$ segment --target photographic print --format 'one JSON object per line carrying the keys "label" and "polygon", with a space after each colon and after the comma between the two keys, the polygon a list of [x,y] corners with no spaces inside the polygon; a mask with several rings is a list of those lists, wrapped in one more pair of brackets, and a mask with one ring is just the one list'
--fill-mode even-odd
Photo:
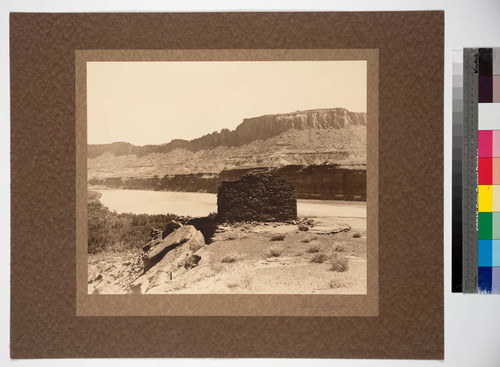
{"label": "photographic print", "polygon": [[[86,146],[86,295],[368,295],[367,181],[368,153],[368,60],[358,57],[299,59],[289,56],[272,59],[213,59],[137,60],[133,59],[87,60],[85,64]],[[376,258],[370,266],[376,267]]]}
{"label": "photographic print", "polygon": [[367,75],[366,61],[353,61],[91,62],[87,64],[88,198],[88,291],[92,294],[246,293],[349,294],[366,294],[366,121]]}

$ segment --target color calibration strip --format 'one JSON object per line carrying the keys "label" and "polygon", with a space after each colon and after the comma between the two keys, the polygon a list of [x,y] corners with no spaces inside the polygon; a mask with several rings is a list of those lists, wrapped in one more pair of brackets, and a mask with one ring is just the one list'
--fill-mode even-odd
{"label": "color calibration strip", "polygon": [[462,286],[462,293],[477,293],[478,263],[478,253],[477,202],[478,197],[477,174],[477,147],[478,125],[477,121],[478,99],[478,78],[479,56],[478,49],[464,49],[463,58],[463,127],[462,172],[462,258],[463,256],[462,277],[463,281]]}
{"label": "color calibration strip", "polygon": [[452,292],[462,292],[462,263],[463,259],[462,252],[462,243],[463,239],[462,232],[462,155],[463,131],[463,51],[454,51],[452,55],[452,83],[453,87],[452,94],[453,99],[452,108],[452,122],[453,126],[452,131],[453,136],[452,149],[452,222],[452,281],[451,288]]}
{"label": "color calibration strip", "polygon": [[500,293],[500,49],[480,48],[479,53],[478,84],[478,172],[478,282],[478,293]]}

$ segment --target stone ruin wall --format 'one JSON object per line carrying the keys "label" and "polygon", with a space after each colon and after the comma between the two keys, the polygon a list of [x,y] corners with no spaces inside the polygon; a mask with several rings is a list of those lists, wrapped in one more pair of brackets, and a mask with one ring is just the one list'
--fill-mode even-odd
{"label": "stone ruin wall", "polygon": [[246,174],[240,180],[234,181],[223,181],[219,188],[217,197],[218,213],[220,219],[228,221],[284,221],[295,220],[297,217],[297,200],[294,186],[289,182],[278,176],[270,174]]}

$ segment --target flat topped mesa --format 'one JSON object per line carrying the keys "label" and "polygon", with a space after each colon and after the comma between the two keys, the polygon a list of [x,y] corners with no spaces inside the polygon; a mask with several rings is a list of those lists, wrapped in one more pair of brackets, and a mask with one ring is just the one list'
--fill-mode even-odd
{"label": "flat topped mesa", "polygon": [[218,190],[217,202],[219,218],[226,221],[284,221],[295,220],[297,217],[297,202],[295,188],[291,183],[279,176],[264,173],[262,174],[246,174],[240,180],[234,181],[223,181]]}

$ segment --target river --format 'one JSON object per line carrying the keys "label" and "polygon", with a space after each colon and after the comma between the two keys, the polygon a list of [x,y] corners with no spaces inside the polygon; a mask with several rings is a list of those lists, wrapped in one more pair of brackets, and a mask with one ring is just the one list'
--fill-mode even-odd
{"label": "river", "polygon": [[[170,213],[183,216],[204,216],[217,211],[217,194],[182,192],[152,191],[142,190],[95,190],[102,194],[100,200],[106,207],[119,213],[150,214],[165,214]],[[366,229],[366,202],[357,202],[326,200],[312,200],[298,199],[297,204],[298,216],[325,220],[332,223],[346,223],[357,229]]]}

